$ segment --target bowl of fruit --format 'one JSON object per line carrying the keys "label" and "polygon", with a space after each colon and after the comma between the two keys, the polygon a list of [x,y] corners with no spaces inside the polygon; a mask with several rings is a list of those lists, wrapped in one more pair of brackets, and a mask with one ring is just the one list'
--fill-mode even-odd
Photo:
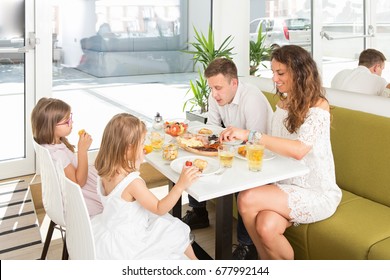
{"label": "bowl of fruit", "polygon": [[189,121],[185,119],[178,119],[176,120],[168,120],[164,122],[164,129],[165,133],[170,135],[174,137],[179,136],[187,132]]}

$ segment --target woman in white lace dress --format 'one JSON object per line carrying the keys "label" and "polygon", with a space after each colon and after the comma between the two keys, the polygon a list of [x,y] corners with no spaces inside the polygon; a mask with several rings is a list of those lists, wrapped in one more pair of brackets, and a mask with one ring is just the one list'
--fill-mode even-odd
{"label": "woman in white lace dress", "polygon": [[238,208],[247,229],[256,246],[260,259],[294,259],[293,249],[284,235],[285,229],[293,224],[316,222],[330,217],[335,211],[341,199],[341,191],[336,184],[333,158],[330,140],[330,109],[321,84],[321,80],[315,63],[308,52],[298,46],[288,45],[274,51],[271,58],[271,66],[273,73],[273,78],[280,100],[277,105],[273,118],[271,135],[230,127],[221,136],[223,140],[243,139],[257,140],[268,149],[281,155],[294,158],[308,166],[310,170],[308,174],[240,192],[238,203]]}

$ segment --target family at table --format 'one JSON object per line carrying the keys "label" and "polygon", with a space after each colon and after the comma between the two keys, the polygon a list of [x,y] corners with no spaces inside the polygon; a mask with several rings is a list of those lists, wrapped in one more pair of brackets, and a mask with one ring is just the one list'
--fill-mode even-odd
{"label": "family at table", "polygon": [[[274,113],[266,98],[257,88],[239,81],[236,67],[230,59],[218,58],[210,63],[204,74],[211,89],[208,118],[208,124],[226,127],[220,134],[219,141],[251,141],[262,145],[273,153],[298,160],[308,167],[309,172],[303,175],[244,190],[236,194],[239,213],[237,227],[238,244],[233,252],[232,259],[294,259],[293,249],[283,234],[289,226],[319,221],[330,217],[336,210],[341,198],[341,191],[336,184],[333,158],[330,141],[330,130],[331,114],[316,64],[307,51],[297,46],[290,45],[275,49],[271,56],[271,68],[279,102]],[[66,138],[72,131],[72,119],[70,106],[59,100],[45,99],[39,101],[32,114],[33,135],[38,144],[52,147],[52,158],[62,164],[66,176],[85,189],[87,178],[95,178],[97,189],[84,196],[89,209],[96,205],[102,209],[102,213],[90,213],[95,239],[97,259],[197,259],[190,242],[190,230],[210,226],[205,202],[199,202],[189,195],[190,209],[181,220],[173,217],[168,213],[180,198],[183,192],[199,180],[200,170],[194,166],[183,166],[178,180],[168,194],[160,200],[148,189],[138,170],[145,157],[143,147],[147,131],[144,122],[127,113],[115,115],[109,122],[104,131],[101,145],[94,166],[87,166],[86,155],[92,140],[88,132],[81,133],[76,156]],[[74,158],[63,149],[68,149]]]}

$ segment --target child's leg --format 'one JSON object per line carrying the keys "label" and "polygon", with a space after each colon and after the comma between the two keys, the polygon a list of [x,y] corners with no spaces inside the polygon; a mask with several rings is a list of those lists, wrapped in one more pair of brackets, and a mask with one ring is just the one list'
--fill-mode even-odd
{"label": "child's leg", "polygon": [[196,260],[198,259],[195,254],[191,245],[189,245],[185,251],[184,253],[188,258],[192,260]]}

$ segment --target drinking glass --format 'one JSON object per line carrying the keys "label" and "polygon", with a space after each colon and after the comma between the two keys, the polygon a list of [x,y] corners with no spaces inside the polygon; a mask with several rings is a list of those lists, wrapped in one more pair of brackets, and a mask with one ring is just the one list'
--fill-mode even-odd
{"label": "drinking glass", "polygon": [[154,151],[159,151],[161,150],[164,143],[165,133],[162,131],[152,131],[150,134],[150,142],[152,147]]}
{"label": "drinking glass", "polygon": [[246,154],[247,159],[248,163],[248,167],[250,171],[261,171],[262,167],[263,157],[265,146],[258,143],[252,143],[248,142],[246,146],[247,153]]}
{"label": "drinking glass", "polygon": [[218,147],[218,155],[221,167],[230,168],[231,168],[233,164],[234,154],[234,146],[230,145],[225,145],[223,144]]}

